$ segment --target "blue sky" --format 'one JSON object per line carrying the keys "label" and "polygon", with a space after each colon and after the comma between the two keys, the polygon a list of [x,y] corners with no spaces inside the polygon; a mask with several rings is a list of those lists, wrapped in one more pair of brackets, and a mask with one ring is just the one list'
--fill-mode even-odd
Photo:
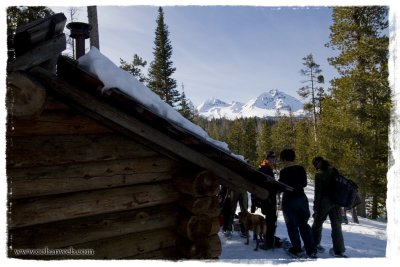
{"label": "blue sky", "polygon": [[[287,7],[231,6],[164,6],[165,22],[168,26],[173,49],[172,60],[176,69],[173,77],[177,80],[179,91],[183,82],[187,97],[197,105],[212,96],[228,102],[234,100],[244,102],[271,89],[278,89],[299,98],[296,92],[302,85],[303,78],[299,72],[303,67],[301,59],[311,52],[316,62],[320,64],[326,79],[325,88],[329,86],[328,81],[336,75],[335,70],[327,63],[327,58],[334,55],[334,51],[324,46],[329,40],[329,27],[331,23],[331,9],[324,7],[296,8]],[[98,12],[100,44],[100,51],[118,65],[120,57],[130,62],[135,52],[149,63],[153,60],[154,39],[158,6],[98,6]],[[79,21],[87,21],[86,7],[79,7]],[[56,12],[63,12],[68,16],[66,7],[50,7]]]}

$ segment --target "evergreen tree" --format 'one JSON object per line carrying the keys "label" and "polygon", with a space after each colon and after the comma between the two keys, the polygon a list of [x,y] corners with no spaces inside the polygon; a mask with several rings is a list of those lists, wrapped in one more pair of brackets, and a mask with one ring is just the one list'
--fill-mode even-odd
{"label": "evergreen tree", "polygon": [[[338,166],[340,170],[358,182],[364,197],[371,196],[372,200],[370,212],[372,219],[386,211],[377,209],[386,201],[386,177],[388,157],[388,128],[391,108],[390,89],[388,82],[388,45],[389,41],[387,35],[388,19],[388,8],[383,6],[373,6],[361,7],[337,7],[333,8],[333,24],[330,28],[331,32],[328,47],[338,50],[340,54],[336,57],[329,59],[330,64],[335,67],[341,76],[332,81],[331,96],[324,101],[323,106],[324,112],[321,118],[321,147],[326,156]],[[366,215],[365,210],[361,210],[361,215]]]}
{"label": "evergreen tree", "polygon": [[144,83],[148,81],[148,77],[147,79],[142,72],[141,68],[145,68],[147,61],[144,60],[136,54],[134,54],[133,58],[131,63],[127,63],[127,62],[120,58],[120,68],[124,69],[124,70],[129,72],[134,76],[141,82]]}
{"label": "evergreen tree", "polygon": [[193,103],[193,102],[189,100],[189,107],[192,117],[191,121],[195,124],[197,124],[197,120],[200,116],[196,107]]}
{"label": "evergreen tree", "polygon": [[216,119],[212,119],[209,124],[208,131],[207,131],[210,137],[216,140],[221,140],[221,134],[219,130],[220,128],[218,127]]}
{"label": "evergreen tree", "polygon": [[237,154],[243,154],[243,136],[244,136],[242,123],[240,119],[235,119],[231,125],[228,136],[227,137],[227,144],[228,144],[231,151]]}
{"label": "evergreen tree", "polygon": [[164,16],[163,9],[159,6],[158,13],[159,11],[158,17],[156,21],[157,25],[155,32],[155,37],[154,44],[155,46],[153,51],[154,59],[150,64],[148,76],[149,78],[148,87],[156,93],[167,103],[174,107],[179,100],[179,93],[176,89],[176,81],[170,76],[175,72],[176,68],[172,67],[173,62],[171,61],[172,51],[172,47],[171,43],[169,39],[169,33],[168,28],[164,21]]}
{"label": "evergreen tree", "polygon": [[43,6],[10,6],[6,8],[7,18],[7,34],[14,34],[17,28],[18,27],[24,24],[43,18],[53,15],[54,13],[50,8]]}
{"label": "evergreen tree", "polygon": [[244,120],[243,142],[243,155],[249,163],[253,165],[257,165],[257,143],[256,119],[254,118],[249,118]]}
{"label": "evergreen tree", "polygon": [[223,141],[229,144],[228,139],[229,136],[231,132],[232,125],[234,124],[234,121],[231,121],[223,118],[221,119],[217,119],[216,122],[216,126],[218,130],[220,138],[219,140]]}
{"label": "evergreen tree", "polygon": [[317,155],[313,148],[313,141],[314,141],[312,128],[312,121],[308,118],[303,118],[296,122],[295,127],[295,147],[297,162],[306,168],[307,172],[315,173],[315,169],[312,165],[312,157]]}
{"label": "evergreen tree", "polygon": [[288,148],[294,148],[295,144],[295,139],[294,128],[292,118],[285,116],[281,117],[280,117],[278,121],[272,126],[271,131],[271,142],[272,150],[276,152],[275,153],[279,155],[279,154],[283,149]]}
{"label": "evergreen tree", "polygon": [[[305,68],[301,70],[301,74],[307,79],[302,82],[306,85],[302,87],[296,92],[304,99],[311,98],[309,102],[304,105],[304,109],[312,112],[313,122],[314,144],[317,145],[317,120],[318,114],[320,110],[319,100],[323,93],[323,87],[317,85],[325,82],[319,64],[315,63],[314,59],[312,54],[310,54],[303,58],[304,61],[303,64]],[[315,148],[316,153],[317,148]]]}
{"label": "evergreen tree", "polygon": [[267,150],[271,150],[271,142],[270,131],[270,127],[267,121],[263,121],[262,124],[261,129],[258,135],[258,144],[257,148],[258,162],[260,162],[265,158]]}
{"label": "evergreen tree", "polygon": [[183,116],[187,119],[191,121],[193,121],[194,117],[192,110],[193,105],[189,99],[187,99],[184,90],[184,86],[182,83],[182,93],[180,97],[179,108],[178,110],[181,114]]}

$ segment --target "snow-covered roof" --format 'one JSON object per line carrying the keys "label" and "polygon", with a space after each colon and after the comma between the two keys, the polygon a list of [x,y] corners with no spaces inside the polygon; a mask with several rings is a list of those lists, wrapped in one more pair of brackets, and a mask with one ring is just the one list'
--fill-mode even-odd
{"label": "snow-covered roof", "polygon": [[[92,47],[90,51],[78,60],[80,67],[93,74],[104,83],[103,92],[113,88],[117,88],[121,90],[125,93],[157,114],[183,128],[195,135],[200,137],[217,146],[228,153],[231,153],[226,143],[211,138],[202,128],[183,117],[179,112],[166,103],[156,94],[142,83],[137,80],[132,74],[118,67],[110,60],[102,54],[100,52],[97,48]],[[243,156],[235,155],[237,158],[244,160]]]}

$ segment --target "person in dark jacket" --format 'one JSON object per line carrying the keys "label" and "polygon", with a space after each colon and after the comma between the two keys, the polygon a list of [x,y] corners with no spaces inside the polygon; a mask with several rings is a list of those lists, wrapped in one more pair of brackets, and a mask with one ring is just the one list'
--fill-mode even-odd
{"label": "person in dark jacket", "polygon": [[231,202],[230,197],[230,193],[228,188],[224,186],[220,186],[220,190],[218,196],[219,203],[220,209],[220,223],[223,227],[223,231],[225,235],[229,235],[232,231],[232,226],[230,223],[230,204]]}
{"label": "person in dark jacket", "polygon": [[[225,237],[230,238],[232,237],[234,219],[236,215],[237,203],[239,202],[240,207],[241,211],[248,211],[248,201],[247,192],[242,193],[234,191],[226,187],[221,186],[218,196],[220,209],[220,223],[222,224]],[[245,237],[245,231],[244,226],[240,224],[241,235]]]}
{"label": "person in dark jacket", "polygon": [[[261,214],[265,215],[266,227],[266,233],[265,240],[264,244],[260,245],[260,248],[266,250],[274,248],[279,248],[282,244],[280,238],[276,237],[275,234],[277,223],[277,204],[276,197],[277,191],[272,188],[268,188],[269,195],[267,199],[263,200],[257,199],[255,196],[254,199],[259,201],[259,207],[261,207]],[[261,162],[261,164],[258,170],[264,173],[275,179],[274,173],[273,171],[275,167],[276,161],[276,157],[274,151],[270,151],[266,154],[266,158]],[[252,196],[252,202],[253,200],[253,194]]]}
{"label": "person in dark jacket", "polygon": [[295,189],[291,192],[283,192],[282,201],[282,209],[287,229],[288,235],[292,245],[288,252],[298,257],[302,254],[301,238],[303,240],[305,249],[308,256],[315,259],[317,250],[313,240],[310,226],[307,224],[310,217],[309,202],[304,190],[307,185],[307,177],[305,169],[302,166],[294,164],[295,156],[295,151],[292,149],[284,149],[280,154],[280,159],[283,163],[284,167],[280,172],[279,177],[279,181],[288,185]]}
{"label": "person in dark jacket", "polygon": [[[276,166],[276,157],[274,152],[273,151],[269,151],[269,152],[265,154],[265,159],[262,160],[259,167],[259,171],[260,171],[268,175],[273,178],[275,178],[274,173],[273,171]],[[267,202],[272,204],[275,203],[276,205],[276,191],[272,191],[268,188],[269,194],[269,195],[268,199],[264,200],[263,200],[259,198],[253,194],[251,194],[251,213],[255,212],[257,208],[265,209],[265,203]],[[263,211],[261,212],[265,215]]]}
{"label": "person in dark jacket", "polygon": [[338,171],[334,168],[322,157],[319,156],[314,158],[312,162],[317,171],[315,176],[314,207],[313,206],[314,214],[313,213],[314,220],[312,227],[312,231],[313,237],[319,251],[324,251],[325,249],[320,245],[321,239],[321,234],[324,221],[329,217],[330,220],[332,233],[331,233],[333,248],[330,252],[337,257],[347,257],[343,254],[345,251],[344,243],[341,225],[342,222],[340,214],[340,207],[332,202],[330,193],[333,186],[335,177]]}

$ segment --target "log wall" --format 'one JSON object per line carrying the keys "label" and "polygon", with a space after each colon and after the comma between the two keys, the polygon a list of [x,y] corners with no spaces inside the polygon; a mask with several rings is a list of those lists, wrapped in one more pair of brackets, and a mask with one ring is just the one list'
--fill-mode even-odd
{"label": "log wall", "polygon": [[[80,113],[47,92],[38,82],[32,83],[45,101],[40,101],[40,107],[31,104],[29,115],[24,109],[24,105],[15,105],[18,94],[11,93],[18,85],[14,78],[8,85],[7,102],[10,107],[7,120],[6,148],[8,189],[8,233],[9,257],[36,259],[67,259],[78,258],[87,259],[205,259],[217,258],[221,252],[221,245],[217,234],[219,229],[217,192],[218,188],[217,179],[213,174],[187,163],[178,161],[147,147],[131,138],[113,130]],[[16,249],[45,249],[92,249],[95,255],[17,255]],[[29,80],[29,76],[19,72],[20,76]]]}

